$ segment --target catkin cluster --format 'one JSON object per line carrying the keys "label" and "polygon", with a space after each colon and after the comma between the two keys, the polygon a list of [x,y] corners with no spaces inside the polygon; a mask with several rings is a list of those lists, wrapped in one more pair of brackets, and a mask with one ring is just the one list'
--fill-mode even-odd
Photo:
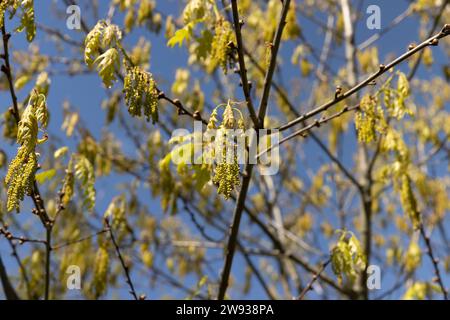
{"label": "catkin cluster", "polygon": [[109,262],[109,255],[107,249],[104,245],[101,245],[98,250],[96,254],[94,265],[93,285],[94,293],[97,298],[104,294],[106,290],[108,276]]}
{"label": "catkin cluster", "polygon": [[[229,101],[224,110],[222,122],[219,127],[215,142],[216,146],[215,150],[221,153],[216,159],[216,164],[212,181],[214,184],[218,185],[218,193],[223,195],[225,199],[229,199],[236,186],[240,186],[240,169],[236,152],[237,152],[237,147],[234,141],[227,136],[227,130],[244,129],[244,125],[242,119],[236,121],[234,114],[234,109]],[[208,128],[210,129],[215,127],[215,122],[217,121],[216,112],[213,112]]]}
{"label": "catkin cluster", "polygon": [[124,87],[125,99],[129,112],[132,116],[139,117],[144,114],[149,122],[152,119],[153,124],[158,121],[158,93],[155,82],[151,74],[142,70],[140,67],[130,67],[124,80]]}
{"label": "catkin cluster", "polygon": [[212,72],[217,64],[221,67],[225,74],[227,73],[230,50],[229,43],[234,41],[234,33],[232,29],[231,24],[222,17],[220,17],[217,21],[215,25],[215,33],[212,40],[211,47],[211,59],[213,63],[208,66],[208,72]]}
{"label": "catkin cluster", "polygon": [[[213,183],[218,184],[218,193],[224,195],[225,199],[228,199],[235,188],[237,186],[240,184],[239,173],[240,173],[239,166],[237,162],[237,158],[235,155],[232,162],[228,163],[224,161],[217,164],[214,172]],[[225,150],[223,153],[222,158],[225,159],[226,157]]]}
{"label": "catkin cluster", "polygon": [[417,228],[419,227],[421,219],[420,214],[417,207],[417,201],[414,194],[411,184],[411,180],[407,174],[403,174],[401,178],[401,182],[400,197],[402,206],[405,212],[408,216],[412,222],[414,227]]}
{"label": "catkin cluster", "polygon": [[37,167],[37,155],[35,151],[36,144],[46,141],[46,136],[38,140],[38,134],[39,128],[43,128],[47,127],[48,121],[48,114],[46,102],[44,95],[33,92],[30,98],[28,105],[23,113],[22,118],[18,125],[17,143],[20,145],[16,156],[11,162],[9,166],[5,181],[7,188],[7,210],[11,211],[15,209],[18,211],[20,208],[20,202],[23,201],[25,195],[31,193],[34,184],[35,174]]}
{"label": "catkin cluster", "polygon": [[370,142],[376,140],[376,132],[383,132],[385,127],[384,113],[382,108],[377,98],[369,95],[367,95],[362,98],[360,105],[360,109],[355,115],[355,124],[358,134],[358,140],[362,142]]}

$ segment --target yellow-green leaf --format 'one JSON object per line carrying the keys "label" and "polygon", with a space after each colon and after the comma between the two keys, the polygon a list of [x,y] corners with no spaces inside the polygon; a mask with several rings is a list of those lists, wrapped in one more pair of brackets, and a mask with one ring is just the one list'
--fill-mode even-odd
{"label": "yellow-green leaf", "polygon": [[56,170],[55,169],[51,169],[39,173],[35,175],[35,177],[36,181],[40,184],[42,184],[54,178],[56,174]]}

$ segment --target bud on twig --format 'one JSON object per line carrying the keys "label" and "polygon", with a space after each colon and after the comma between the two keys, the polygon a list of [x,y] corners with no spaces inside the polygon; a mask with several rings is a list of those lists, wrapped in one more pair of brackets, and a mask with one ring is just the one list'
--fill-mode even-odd
{"label": "bud on twig", "polygon": [[200,120],[199,121],[202,119],[199,111],[197,109],[193,114],[193,118],[196,120]]}
{"label": "bud on twig", "polygon": [[337,86],[335,92],[335,99],[338,99],[342,92],[342,88],[341,86]]}
{"label": "bud on twig", "polygon": [[437,39],[432,39],[434,40],[430,41],[430,45],[433,46],[437,46],[439,44],[439,40]]}

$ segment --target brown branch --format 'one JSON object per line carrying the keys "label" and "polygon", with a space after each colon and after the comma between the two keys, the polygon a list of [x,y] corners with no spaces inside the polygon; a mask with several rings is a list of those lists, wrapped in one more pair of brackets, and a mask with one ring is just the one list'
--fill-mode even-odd
{"label": "brown branch", "polygon": [[[370,263],[372,242],[372,199],[371,195],[372,191],[372,186],[371,179],[367,179],[367,181],[363,181],[361,185],[358,189],[361,200],[363,210],[360,211],[361,225],[361,240],[363,244],[365,254],[367,261],[366,266],[363,271],[359,274],[359,285],[360,297],[366,300],[369,298],[369,292],[366,284],[367,280],[367,268]],[[349,0],[340,0],[344,24],[346,64],[348,81],[352,87],[357,83],[358,76],[357,61],[357,50],[355,44],[354,22],[352,18],[352,13]],[[367,149],[366,145],[358,145],[358,150],[357,152],[360,158],[361,170],[364,171],[368,163],[367,156]],[[356,99],[360,99],[358,93],[356,95]]]}
{"label": "brown branch", "polygon": [[272,252],[264,250],[260,250],[256,252],[252,252],[252,254],[275,257],[280,259],[280,257],[289,259],[298,265],[305,270],[312,274],[317,274],[319,279],[337,291],[351,298],[357,297],[354,291],[350,289],[344,288],[340,286],[332,279],[323,273],[319,273],[319,270],[314,267],[307,262],[292,253],[288,253],[283,251],[276,252]]}
{"label": "brown branch", "polygon": [[30,280],[27,273],[23,263],[19,256],[17,248],[17,244],[13,241],[15,240],[9,239],[7,238],[9,244],[11,248],[13,257],[15,259],[23,278],[27,292],[28,299],[32,299],[34,297],[31,295]]}
{"label": "brown branch", "polygon": [[359,104],[353,106],[347,106],[335,113],[329,116],[316,119],[311,122],[304,127],[280,140],[278,144],[271,146],[264,150],[259,153],[256,157],[258,158],[277,147],[290,140],[298,136],[306,138],[310,132],[313,128],[317,127],[317,128],[326,123],[340,116],[345,113],[359,109]]}
{"label": "brown branch", "polygon": [[408,6],[406,10],[404,11],[391,21],[391,23],[380,31],[380,32],[374,34],[364,41],[357,46],[358,51],[362,51],[386,34],[403,21],[407,18],[413,13],[412,6]]}
{"label": "brown branch", "polygon": [[[243,210],[244,212],[245,203],[250,183],[253,167],[249,162],[245,167],[244,173],[244,177],[242,180],[242,185],[238,195],[233,217],[229,240],[226,249],[226,256],[219,287],[218,300],[223,300],[225,297],[237,242],[238,232]],[[259,124],[263,124],[267,106],[268,99],[270,91],[272,78],[276,65],[276,58],[281,41],[282,32],[286,23],[285,19],[289,8],[290,0],[284,0],[280,19],[273,43],[271,60],[266,74],[263,92],[258,112]]]}
{"label": "brown branch", "polygon": [[276,32],[273,43],[271,45],[271,57],[269,66],[267,70],[264,82],[262,97],[260,103],[258,111],[258,115],[260,124],[263,125],[266,113],[268,102],[271,86],[273,76],[277,63],[277,57],[283,31],[286,24],[286,18],[289,8],[290,0],[284,0],[283,3],[283,7],[281,15]]}
{"label": "brown branch", "polygon": [[272,291],[268,286],[264,280],[264,279],[261,273],[258,269],[254,264],[249,255],[244,249],[241,243],[238,240],[238,247],[240,251],[241,251],[245,261],[255,275],[260,284],[263,288],[269,298],[269,299],[274,300],[276,299]]}
{"label": "brown branch", "polygon": [[0,257],[0,280],[2,284],[5,295],[7,300],[20,300],[20,299],[11,283],[7,274],[6,269],[3,263],[1,256]]}
{"label": "brown branch", "polygon": [[[48,300],[49,296],[50,278],[50,266],[51,244],[51,234],[53,226],[53,221],[49,218],[36,181],[34,181],[31,193],[31,197],[36,207],[32,212],[38,215],[46,231],[46,247],[45,278],[45,300]],[[5,63],[1,67],[1,71],[6,75],[13,104],[13,106],[10,110],[14,116],[17,125],[19,125],[20,119],[17,97],[15,93],[9,55],[9,40],[11,36],[6,30],[5,23],[3,23],[2,30],[1,28],[4,52],[1,56]]]}
{"label": "brown branch", "polygon": [[312,287],[314,283],[315,283],[327,266],[331,263],[331,259],[328,259],[327,261],[323,263],[320,269],[314,275],[310,281],[300,294],[297,299],[300,300],[302,300],[308,292],[308,291],[312,290]]}
{"label": "brown branch", "polygon": [[107,227],[107,231],[109,232],[111,240],[115,249],[117,255],[120,261],[120,263],[125,274],[127,281],[126,281],[130,288],[130,293],[134,298],[135,300],[139,300],[139,298],[136,292],[130,275],[129,268],[124,259],[121,253],[120,247],[119,246],[115,238],[109,222],[108,218],[105,218],[104,220]]}
{"label": "brown branch", "polygon": [[[435,18],[433,24],[433,25],[427,37],[431,37],[435,31],[438,26],[440,20],[445,10],[445,9],[450,2],[450,0],[447,0],[443,1],[438,13]],[[421,51],[413,66],[410,71],[410,72],[407,77],[409,81],[413,78],[417,71],[421,63],[424,52],[422,51]]]}
{"label": "brown branch", "polygon": [[438,264],[439,262],[438,258],[435,256],[432,245],[431,244],[430,236],[427,235],[424,226],[423,221],[421,221],[419,227],[420,233],[426,245],[427,249],[427,254],[429,257],[432,263],[434,270],[435,274],[435,278],[434,281],[437,282],[442,292],[442,293],[444,300],[448,300],[448,292],[444,284],[440,271]]}
{"label": "brown branch", "polygon": [[364,80],[347,91],[341,94],[337,94],[333,99],[321,105],[282,126],[275,129],[282,131],[286,130],[326,110],[351,96],[362,89],[371,84],[378,78],[392,68],[429,46],[433,46],[438,45],[440,39],[450,35],[450,25],[446,24],[440,32],[424,41],[411,49],[388,64],[386,65],[381,65],[378,71],[374,73]]}
{"label": "brown branch", "polygon": [[[449,35],[450,33],[450,25],[447,23],[439,33],[428,39],[396,59],[386,66],[380,65],[379,71],[371,75],[365,80],[343,94],[342,95],[338,95],[332,100],[300,116],[286,124],[274,130],[284,131],[299,123],[304,123],[304,121],[326,110],[352,95],[373,82],[377,78],[391,68],[405,60],[414,54],[428,46],[433,46],[438,44],[438,40]],[[346,112],[357,109],[359,105],[352,107],[346,107],[339,112],[327,118],[316,119],[314,122],[299,130],[280,140],[278,144],[270,147],[260,152],[257,156],[257,158],[288,141],[298,136],[304,137],[306,132],[310,131],[314,127],[320,126],[321,124],[339,116]]]}
{"label": "brown branch", "polygon": [[[308,132],[315,143],[317,143],[322,150],[329,156],[330,160],[336,164],[350,180],[355,186],[359,188],[360,186],[355,177],[349,172],[338,158],[332,155],[330,151],[320,139],[313,132],[309,132],[310,128],[305,131],[301,131],[300,134],[305,134]],[[276,81],[272,81],[272,86],[275,91],[282,100],[288,107],[291,112],[297,117],[300,117],[300,115],[281,87],[277,83]],[[264,69],[261,67],[253,56],[248,50],[244,48],[245,53],[249,58],[253,65],[262,73],[264,73]],[[265,150],[258,155],[257,158],[261,155],[271,150],[271,149]],[[347,106],[343,111],[345,112],[355,110],[351,109],[346,110]],[[334,115],[333,118],[341,115],[341,113]],[[303,120],[302,122],[303,126],[306,126]]]}
{"label": "brown branch", "polygon": [[77,239],[73,240],[60,244],[52,246],[52,250],[56,250],[75,244],[88,240],[106,232],[110,232],[109,231],[108,229],[103,229],[93,234]]}
{"label": "brown branch", "polygon": [[34,243],[47,244],[46,240],[30,239],[22,236],[20,237],[14,236],[12,233],[5,228],[3,227],[4,228],[0,228],[0,234],[3,235],[8,240],[14,241],[15,240],[19,242],[19,244],[23,244],[28,242],[30,243]]}
{"label": "brown branch", "polygon": [[254,124],[255,128],[259,128],[261,123],[256,114],[250,94],[251,85],[247,78],[247,71],[245,63],[244,54],[244,48],[242,40],[241,28],[244,22],[239,19],[237,0],[231,0],[233,16],[233,21],[236,38],[237,43],[237,47],[239,66],[239,71],[243,90],[250,116]]}

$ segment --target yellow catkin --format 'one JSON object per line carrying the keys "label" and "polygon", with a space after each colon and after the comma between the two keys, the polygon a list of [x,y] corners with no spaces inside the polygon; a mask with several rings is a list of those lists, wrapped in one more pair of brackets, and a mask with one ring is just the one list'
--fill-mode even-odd
{"label": "yellow catkin", "polygon": [[108,274],[109,264],[109,256],[108,252],[106,248],[101,245],[97,251],[94,264],[93,285],[95,296],[98,297],[102,295],[106,292]]}
{"label": "yellow catkin", "polygon": [[22,115],[22,118],[18,125],[17,142],[20,146],[16,155],[9,165],[7,174],[5,178],[5,183],[7,187],[7,210],[11,211],[15,209],[19,212],[20,206],[20,202],[24,200],[24,196],[31,193],[34,185],[35,174],[37,167],[37,156],[35,150],[36,144],[46,141],[46,136],[42,139],[38,139],[38,134],[39,126],[44,129],[48,123],[48,113],[44,95],[33,92],[30,98],[28,105]]}
{"label": "yellow catkin", "polygon": [[131,115],[137,117],[144,115],[148,121],[152,120],[153,124],[158,121],[158,92],[156,88],[156,84],[151,74],[142,70],[141,68],[137,67],[130,67],[124,80],[124,86],[125,100],[128,107],[128,110]]}

